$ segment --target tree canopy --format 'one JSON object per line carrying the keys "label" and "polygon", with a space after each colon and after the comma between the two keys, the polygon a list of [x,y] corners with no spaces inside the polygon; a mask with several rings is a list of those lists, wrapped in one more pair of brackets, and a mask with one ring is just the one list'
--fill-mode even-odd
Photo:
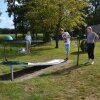
{"label": "tree canopy", "polygon": [[9,14],[9,16],[14,15],[14,24],[16,29],[22,29],[24,30],[30,28],[32,31],[37,32],[45,32],[47,33],[52,31],[56,36],[56,47],[58,47],[58,37],[59,29],[60,27],[64,27],[66,30],[71,31],[75,29],[73,28],[80,27],[82,25],[86,25],[85,20],[84,8],[87,6],[86,0],[7,0],[8,4],[8,8],[7,10]]}
{"label": "tree canopy", "polygon": [[[44,0],[46,1],[42,0],[31,0],[29,3],[28,7],[29,11],[27,12],[26,16],[28,19],[32,27],[36,28],[35,29],[39,28],[40,29],[45,29],[46,31],[51,30],[52,30],[53,27],[55,29],[56,37],[59,32],[59,28],[62,27],[63,27],[68,30],[71,31],[76,27],[79,27],[81,25],[85,25],[85,23],[84,16],[85,18],[84,11],[83,12],[85,6],[86,8],[86,2],[85,2],[82,0]],[[58,47],[58,45],[55,46]],[[56,42],[57,44],[57,41]]]}
{"label": "tree canopy", "polygon": [[89,25],[93,25],[100,24],[100,0],[88,0],[88,6],[86,10],[87,10],[86,15],[87,13],[87,22]]}

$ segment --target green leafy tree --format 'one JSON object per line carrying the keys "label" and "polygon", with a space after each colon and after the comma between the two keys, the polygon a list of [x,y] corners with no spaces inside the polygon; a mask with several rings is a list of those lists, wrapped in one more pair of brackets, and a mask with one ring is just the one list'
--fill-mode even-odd
{"label": "green leafy tree", "polygon": [[87,12],[87,23],[90,25],[100,24],[100,0],[87,0],[88,2],[88,6],[86,14]]}
{"label": "green leafy tree", "polygon": [[[7,0],[8,4],[8,8],[9,16],[14,15],[14,23],[16,31],[19,27],[20,30],[20,28],[25,30],[25,28],[31,27],[31,30],[34,32],[45,32],[47,34],[53,29],[56,37],[56,46],[54,47],[58,48],[58,39],[59,29],[60,27],[64,27],[67,30],[72,30],[76,27],[79,27],[81,25],[85,25],[84,20],[85,14],[84,16],[83,10],[86,5],[86,2],[83,0]],[[18,4],[14,3],[17,2]],[[45,35],[48,36],[50,36],[49,35]]]}
{"label": "green leafy tree", "polygon": [[31,26],[37,27],[38,25],[38,28],[45,29],[47,31],[49,29],[50,29],[54,28],[55,30],[56,42],[56,46],[54,47],[58,48],[58,40],[59,28],[62,27],[63,27],[68,30],[72,30],[76,27],[79,27],[81,25],[85,25],[84,20],[85,14],[84,16],[83,10],[86,5],[86,2],[83,0],[31,0],[31,1],[28,6],[29,10],[27,14],[27,18],[28,18],[31,24]]}
{"label": "green leafy tree", "polygon": [[28,29],[29,25],[29,24],[25,18],[25,14],[27,13],[27,3],[30,1],[28,0],[8,0],[6,1],[8,6],[7,11],[10,18],[13,14],[14,18],[13,20],[16,32],[15,37],[16,35],[16,40],[17,38],[17,32],[19,32],[19,31],[23,33],[23,37],[24,37],[25,29]]}

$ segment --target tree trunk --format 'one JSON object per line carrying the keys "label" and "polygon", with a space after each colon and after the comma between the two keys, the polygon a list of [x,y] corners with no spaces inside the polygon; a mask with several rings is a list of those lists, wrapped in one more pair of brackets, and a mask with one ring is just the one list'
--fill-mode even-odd
{"label": "tree trunk", "polygon": [[[14,21],[15,33],[15,38],[17,41],[17,32],[16,29],[17,31],[16,20],[16,15],[14,10]],[[15,7],[15,0],[13,1],[14,9]]]}
{"label": "tree trunk", "polygon": [[35,33],[35,37],[36,35],[35,39],[37,40],[37,33]]}
{"label": "tree trunk", "polygon": [[23,36],[23,41],[25,38],[25,33],[26,35],[24,28],[22,32]]}
{"label": "tree trunk", "polygon": [[32,39],[33,40],[35,40],[35,35],[34,24],[32,28],[30,28]]}
{"label": "tree trunk", "polygon": [[55,48],[59,48],[59,43],[58,45],[59,40],[58,36],[60,25],[60,23],[57,24],[57,25],[55,37],[55,41],[56,45]]}
{"label": "tree trunk", "polygon": [[55,48],[59,48],[59,43],[58,45],[59,39],[58,35],[60,26],[62,20],[62,16],[61,12],[62,12],[61,0],[59,0],[59,18],[56,30],[56,39],[55,37],[56,41],[56,45]]}

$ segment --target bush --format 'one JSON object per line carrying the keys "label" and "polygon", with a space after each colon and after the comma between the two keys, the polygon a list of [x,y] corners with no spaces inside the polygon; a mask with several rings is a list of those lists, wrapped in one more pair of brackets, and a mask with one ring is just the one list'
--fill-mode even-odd
{"label": "bush", "polygon": [[85,39],[81,41],[80,47],[83,52],[87,52],[87,43]]}

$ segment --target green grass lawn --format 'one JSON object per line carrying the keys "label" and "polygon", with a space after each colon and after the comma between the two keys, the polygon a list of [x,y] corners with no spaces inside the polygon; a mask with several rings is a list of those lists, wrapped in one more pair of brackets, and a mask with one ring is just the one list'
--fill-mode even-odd
{"label": "green grass lawn", "polygon": [[[95,52],[95,64],[93,65],[89,65],[87,66],[83,64],[87,61],[87,54],[81,52],[80,57],[79,65],[81,65],[77,67],[76,65],[77,53],[77,47],[74,40],[73,42],[72,40],[70,54],[70,59],[73,60],[73,63],[68,65],[64,66],[60,69],[50,71],[44,74],[34,78],[22,81],[15,81],[11,82],[10,80],[4,80],[0,79],[0,100],[100,100],[100,56],[100,51],[99,53],[100,48],[100,44],[99,41],[96,45]],[[54,49],[55,45],[53,41],[49,44],[46,44],[42,46],[32,47],[31,54],[26,55],[24,54],[18,54],[17,51],[18,47],[13,46],[12,50],[7,49],[7,55],[9,59],[10,60],[27,61],[34,62],[47,61],[53,59],[65,58],[65,54],[64,45],[62,41],[59,42],[59,49]],[[4,66],[0,65],[0,74],[10,72],[10,69],[6,66]],[[0,51],[1,49],[0,56],[1,54],[0,59],[2,62],[4,58],[3,52],[3,48],[1,45]]]}

